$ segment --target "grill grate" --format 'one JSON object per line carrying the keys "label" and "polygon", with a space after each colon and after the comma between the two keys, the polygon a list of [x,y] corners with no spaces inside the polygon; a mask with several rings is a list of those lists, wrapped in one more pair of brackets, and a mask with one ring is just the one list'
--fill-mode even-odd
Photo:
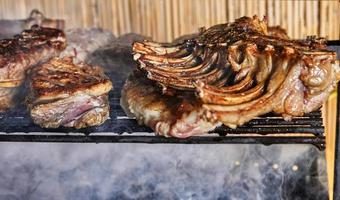
{"label": "grill grate", "polygon": [[[291,121],[287,122],[280,117],[270,114],[256,118],[243,126],[233,129],[223,126],[217,128],[210,133],[202,136],[196,136],[185,139],[169,138],[154,135],[153,131],[147,127],[138,125],[135,120],[127,117],[119,104],[120,92],[123,82],[120,77],[109,74],[111,80],[118,80],[114,82],[114,91],[110,91],[110,119],[100,126],[77,130],[69,128],[45,129],[39,127],[33,124],[26,109],[23,105],[4,113],[0,113],[0,141],[21,142],[83,142],[102,143],[107,142],[130,143],[161,143],[212,144],[235,143],[242,144],[291,144],[312,144],[323,150],[325,147],[325,141],[324,128],[322,122],[321,112],[317,111],[306,115],[302,117],[295,118]],[[328,41],[329,48],[338,52],[338,59],[340,59],[340,45],[339,41]]]}
{"label": "grill grate", "polygon": [[[155,136],[152,130],[145,126],[141,126],[133,119],[126,116],[120,105],[120,92],[123,82],[121,81],[114,81],[114,90],[110,92],[110,119],[100,126],[77,130],[70,128],[44,129],[32,123],[27,110],[23,105],[4,113],[0,113],[0,131],[5,133],[0,134],[0,141],[23,142],[92,142],[97,143],[108,142],[131,143],[183,143],[187,144],[194,143],[208,144],[217,143],[243,143],[254,144],[258,143],[263,144],[278,144],[285,143],[312,144],[316,146],[320,149],[323,149],[325,144],[324,129],[320,111],[314,112],[302,117],[295,118],[291,121],[285,121],[280,117],[270,114],[259,117],[246,124],[235,129],[231,129],[225,126],[218,127],[210,133],[202,136],[197,136],[185,139],[167,138],[159,136]],[[113,74],[108,74],[112,80],[116,80]]]}

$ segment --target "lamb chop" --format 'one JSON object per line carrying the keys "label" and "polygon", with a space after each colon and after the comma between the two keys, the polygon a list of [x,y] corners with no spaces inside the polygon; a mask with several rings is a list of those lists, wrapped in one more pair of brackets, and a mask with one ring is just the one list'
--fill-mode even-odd
{"label": "lamb chop", "polygon": [[49,28],[43,28],[36,26],[32,26],[32,29],[23,31],[20,35],[16,36],[12,39],[6,39],[0,40],[0,91],[7,91],[6,95],[0,96],[5,103],[0,104],[0,110],[3,110],[11,106],[11,100],[21,84],[22,84],[25,78],[26,71],[32,67],[48,60],[53,57],[58,55],[66,46],[66,42],[64,34],[61,30]]}
{"label": "lamb chop", "polygon": [[110,80],[105,76],[101,68],[97,66],[95,67],[82,63],[76,65],[72,63],[72,58],[53,58],[52,60],[32,69],[30,75],[31,81],[30,86],[31,92],[27,101],[31,116],[34,122],[39,125],[46,128],[56,128],[60,126],[68,127],[81,128],[103,124],[109,116],[109,112],[108,93],[112,87]]}
{"label": "lamb chop", "polygon": [[164,44],[152,42],[137,42],[133,44],[134,58],[139,64],[139,68],[145,72],[148,79],[153,80],[163,87],[163,91],[171,90],[196,93],[197,97],[202,103],[204,111],[201,117],[212,122],[220,122],[232,128],[242,125],[254,118],[270,112],[281,114],[287,121],[296,116],[300,116],[313,111],[319,109],[335,86],[338,67],[335,63],[336,53],[327,49],[323,39],[310,37],[305,40],[290,40],[278,35],[268,33],[267,21],[254,16],[253,18],[243,17],[230,24],[220,24],[203,31],[197,36],[178,44]]}

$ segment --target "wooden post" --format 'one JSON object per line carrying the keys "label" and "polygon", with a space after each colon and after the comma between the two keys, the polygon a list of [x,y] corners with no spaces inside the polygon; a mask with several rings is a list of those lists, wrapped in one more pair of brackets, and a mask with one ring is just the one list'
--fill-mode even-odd
{"label": "wooden post", "polygon": [[338,83],[337,96],[337,106],[336,125],[336,129],[334,155],[334,176],[333,180],[334,180],[333,192],[333,196],[334,197],[330,196],[330,199],[339,200],[340,198],[340,151],[340,136],[339,138],[340,130],[340,94],[340,82]]}

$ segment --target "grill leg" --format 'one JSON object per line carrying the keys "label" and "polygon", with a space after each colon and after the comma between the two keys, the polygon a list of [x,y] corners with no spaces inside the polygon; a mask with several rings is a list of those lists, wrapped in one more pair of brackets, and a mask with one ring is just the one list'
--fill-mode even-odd
{"label": "grill leg", "polygon": [[[333,195],[333,199],[335,200],[339,200],[340,198],[340,135],[339,137],[340,131],[340,82],[338,83],[337,96],[337,105],[336,124],[335,146],[334,159],[334,180]],[[330,199],[332,199],[331,196]]]}

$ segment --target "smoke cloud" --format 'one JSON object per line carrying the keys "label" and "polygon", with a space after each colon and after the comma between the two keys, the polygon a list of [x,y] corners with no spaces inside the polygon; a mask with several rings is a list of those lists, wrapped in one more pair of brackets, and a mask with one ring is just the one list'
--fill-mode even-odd
{"label": "smoke cloud", "polygon": [[327,199],[325,163],[323,155],[315,147],[308,145],[275,145],[271,146],[253,145],[214,145],[134,144],[72,144],[2,143],[0,147],[0,170],[0,199],[80,199],[84,200],[89,199]]}

